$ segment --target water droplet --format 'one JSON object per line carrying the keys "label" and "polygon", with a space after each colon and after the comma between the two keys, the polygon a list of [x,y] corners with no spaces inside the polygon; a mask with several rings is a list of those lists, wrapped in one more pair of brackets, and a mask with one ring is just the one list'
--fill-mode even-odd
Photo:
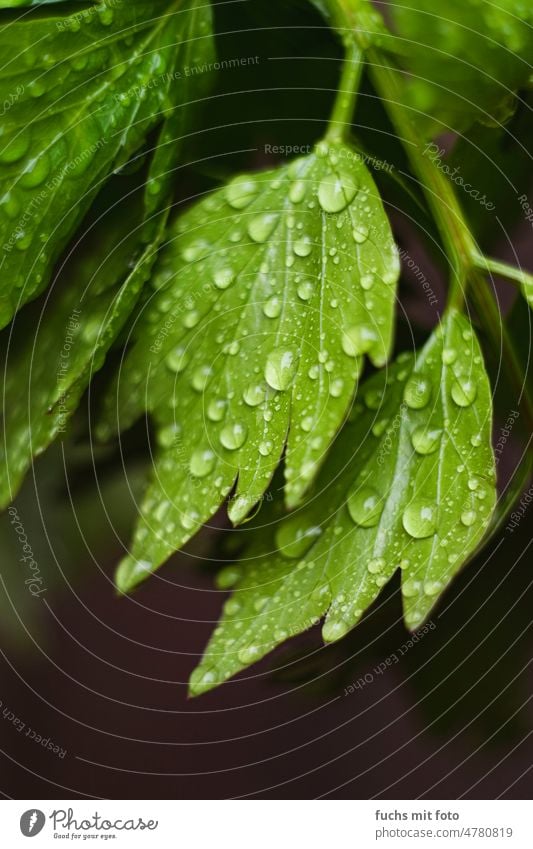
{"label": "water droplet", "polygon": [[451,389],[451,395],[454,402],[461,407],[468,407],[473,403],[477,395],[477,388],[475,383],[471,380],[462,380],[454,382]]}
{"label": "water droplet", "polygon": [[410,503],[404,511],[402,519],[403,527],[409,535],[416,539],[422,539],[431,536],[435,533],[437,525],[437,508],[435,504],[425,499],[416,499]]}
{"label": "water droplet", "polygon": [[237,567],[232,565],[223,568],[217,575],[216,582],[217,587],[222,590],[229,589],[235,585],[241,576],[241,570]]}
{"label": "water droplet", "polygon": [[114,17],[114,13],[112,9],[102,4],[97,10],[99,19],[102,25],[109,26],[113,21]]}
{"label": "water droplet", "polygon": [[211,670],[206,670],[201,667],[197,667],[190,676],[190,687],[192,693],[199,695],[207,691],[217,680],[215,673]]}
{"label": "water droplet", "polygon": [[29,160],[29,161],[22,173],[19,182],[20,185],[26,188],[33,188],[38,186],[45,180],[49,173],[50,169],[50,159],[44,154],[41,155]]}
{"label": "water droplet", "polygon": [[300,283],[297,289],[297,293],[300,298],[305,301],[309,300],[312,296],[314,291],[314,287],[311,281],[307,280]]}
{"label": "water droplet", "polygon": [[288,559],[299,559],[304,556],[321,534],[323,530],[318,526],[297,526],[294,521],[288,520],[281,524],[276,533],[276,545],[282,555]]}
{"label": "water droplet", "polygon": [[196,239],[181,250],[181,256],[184,261],[188,263],[192,263],[208,255],[211,249],[211,244],[204,239]]}
{"label": "water droplet", "polygon": [[30,134],[27,130],[24,134],[20,134],[9,142],[0,152],[0,162],[6,164],[18,161],[26,154],[30,146]]}
{"label": "water droplet", "polygon": [[194,372],[191,379],[191,384],[194,390],[198,392],[203,392],[207,386],[212,375],[212,369],[208,366],[204,365],[197,368]]}
{"label": "water droplet", "polygon": [[244,391],[243,396],[244,400],[249,406],[254,407],[262,403],[266,397],[266,389],[264,385],[260,384],[252,384]]}
{"label": "water droplet", "polygon": [[355,226],[353,231],[353,235],[354,241],[358,244],[362,244],[368,239],[369,233],[368,227],[362,224]]}
{"label": "water droplet", "polygon": [[259,445],[259,451],[261,455],[266,457],[270,455],[273,449],[273,442],[269,440],[265,440],[267,441],[262,441]]}
{"label": "water droplet", "polygon": [[338,173],[331,173],[322,178],[318,190],[318,200],[323,210],[328,213],[340,213],[346,206],[352,202],[358,190],[358,185],[352,176],[346,172],[339,171]]}
{"label": "water droplet", "polygon": [[373,558],[368,564],[367,568],[370,574],[378,574],[384,570],[386,563],[383,558]]}
{"label": "water droplet", "polygon": [[296,255],[303,258],[309,256],[312,251],[312,245],[311,241],[309,237],[303,237],[296,241],[293,246],[293,250]]}
{"label": "water droplet", "polygon": [[289,189],[289,198],[292,203],[300,203],[304,199],[306,192],[306,183],[302,180],[297,180],[292,183]]}
{"label": "water droplet", "polygon": [[378,339],[377,333],[371,327],[354,325],[343,331],[342,338],[342,348],[346,355],[354,358],[369,351]]}
{"label": "water droplet", "polygon": [[353,625],[341,619],[328,619],[324,624],[322,630],[322,636],[325,642],[334,642],[345,636],[351,629]]}
{"label": "water droplet", "polygon": [[342,394],[344,386],[344,381],[342,378],[338,378],[333,380],[330,386],[329,391],[330,396],[334,398],[339,398]]}
{"label": "water droplet", "polygon": [[361,285],[364,290],[368,291],[373,288],[375,281],[375,276],[372,274],[366,274],[361,277]]}
{"label": "water droplet", "polygon": [[387,428],[390,419],[385,418],[378,421],[373,424],[371,432],[376,438],[380,438],[383,434]]}
{"label": "water droplet", "polygon": [[255,645],[251,645],[242,649],[238,653],[238,660],[244,664],[248,664],[253,662],[259,658],[261,651],[259,647]]}
{"label": "water droplet", "polygon": [[298,363],[296,355],[292,350],[279,348],[271,351],[268,356],[265,368],[265,378],[267,382],[273,389],[281,391],[288,389],[295,377]]}
{"label": "water droplet", "polygon": [[224,613],[230,615],[228,616],[233,616],[239,612],[241,608],[241,604],[236,597],[232,597],[225,603],[224,608]]}
{"label": "water droplet", "polygon": [[462,512],[461,516],[461,520],[462,524],[466,527],[471,527],[475,523],[477,516],[474,510],[469,509]]}
{"label": "water droplet", "polygon": [[253,180],[245,176],[238,176],[229,183],[226,189],[226,200],[234,209],[242,209],[248,206],[256,196],[258,192],[258,184]]}
{"label": "water droplet", "polygon": [[1,209],[9,218],[14,219],[19,216],[22,208],[21,204],[13,192],[8,192],[0,199],[0,205]]}
{"label": "water droplet", "polygon": [[452,348],[444,348],[442,354],[442,362],[446,365],[450,365],[454,363],[457,358],[457,353],[456,349]]}
{"label": "water droplet", "polygon": [[198,323],[200,319],[200,314],[198,310],[190,310],[184,315],[182,323],[185,328],[190,329],[194,328]]}
{"label": "water droplet", "polygon": [[258,215],[251,220],[247,227],[248,234],[252,240],[258,243],[264,243],[272,234],[277,225],[279,218],[278,214],[269,212],[265,212]]}
{"label": "water droplet", "polygon": [[215,271],[213,279],[215,285],[218,289],[225,290],[234,282],[235,278],[235,274],[231,268],[222,268]]}
{"label": "water droplet", "polygon": [[378,389],[367,390],[364,396],[364,402],[368,409],[373,410],[378,410],[381,406],[383,402],[383,390]]}
{"label": "water droplet", "polygon": [[405,597],[410,598],[416,596],[420,591],[421,585],[420,581],[417,581],[413,579],[409,579],[402,583],[402,593]]}
{"label": "water droplet", "polygon": [[278,296],[273,296],[265,302],[263,307],[263,311],[266,316],[270,318],[276,318],[280,315],[281,311],[281,302]]}
{"label": "water droplet", "polygon": [[160,429],[157,433],[157,441],[160,446],[164,448],[169,448],[174,445],[181,432],[181,428],[176,422]]}
{"label": "water droplet", "polygon": [[412,434],[411,439],[413,447],[418,454],[427,455],[432,453],[437,450],[441,441],[442,434],[442,430],[429,428],[423,426],[416,429]]}
{"label": "water droplet", "polygon": [[245,424],[239,423],[232,423],[223,428],[220,434],[220,442],[227,450],[237,450],[243,446],[247,437],[247,428]]}
{"label": "water droplet", "polygon": [[408,407],[412,409],[423,409],[428,403],[431,396],[431,385],[427,379],[416,375],[409,378],[404,389],[404,400]]}
{"label": "water droplet", "polygon": [[430,597],[436,596],[440,593],[443,588],[443,584],[439,581],[433,580],[428,580],[424,582],[423,587],[424,594]]}
{"label": "water droplet", "polygon": [[347,503],[348,511],[353,521],[358,525],[366,528],[375,526],[378,523],[384,507],[383,500],[377,491],[371,487],[367,486],[363,486],[350,495]]}
{"label": "water droplet", "polygon": [[201,478],[207,476],[213,470],[215,462],[215,455],[213,451],[209,449],[197,449],[191,456],[189,467],[191,474],[195,477]]}

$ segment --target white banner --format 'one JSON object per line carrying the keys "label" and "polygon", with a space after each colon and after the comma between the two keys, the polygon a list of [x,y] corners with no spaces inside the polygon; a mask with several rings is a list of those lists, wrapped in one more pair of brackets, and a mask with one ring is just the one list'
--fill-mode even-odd
{"label": "white banner", "polygon": [[407,847],[411,849],[435,849],[439,847],[506,847],[510,849],[530,849],[533,845],[532,829],[528,812],[531,802],[521,801],[302,801],[175,801],[171,800],[87,801],[10,801],[0,802],[1,846],[7,848],[31,845],[35,847],[60,846],[69,841],[80,845],[134,847],[176,847],[186,845],[201,849],[213,846],[222,849],[270,849],[274,846],[284,849],[323,849],[334,844],[344,849],[372,847]]}

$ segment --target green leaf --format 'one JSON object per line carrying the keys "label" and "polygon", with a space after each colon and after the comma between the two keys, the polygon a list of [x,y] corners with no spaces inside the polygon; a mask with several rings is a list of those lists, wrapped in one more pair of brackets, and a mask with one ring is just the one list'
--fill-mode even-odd
{"label": "green leaf", "polygon": [[405,89],[406,103],[417,112],[417,119],[430,136],[450,128],[462,133],[476,121],[486,124],[497,124],[507,119],[515,107],[514,91],[527,84],[531,71],[530,65],[533,48],[533,16],[530,3],[519,0],[500,0],[495,4],[486,0],[449,0],[443,8],[436,7],[433,0],[411,0],[406,4],[392,4],[390,9],[401,52],[406,56],[404,66],[412,76]]}
{"label": "green leaf", "polygon": [[374,375],[361,390],[363,403],[355,406],[351,422],[344,428],[317,483],[317,493],[304,508],[277,524],[276,541],[278,553],[271,554],[272,525],[262,549],[247,551],[246,564],[223,571],[221,586],[236,585],[202,660],[190,679],[192,694],[205,692],[259,659],[288,638],[305,630],[327,614],[322,633],[326,642],[337,640],[351,630],[396,570],[401,568],[404,617],[408,627],[415,630],[427,617],[442,592],[479,543],[487,527],[495,502],[495,472],[491,441],[491,393],[477,340],[467,319],[451,311],[417,356],[401,355],[391,368]]}
{"label": "green leaf", "polygon": [[148,246],[142,245],[140,228],[141,214],[130,203],[130,215],[125,214],[123,209],[103,219],[92,235],[90,247],[66,266],[58,286],[31,323],[16,327],[15,338],[8,349],[4,374],[4,412],[2,418],[2,443],[0,449],[0,509],[12,501],[34,457],[40,454],[59,435],[66,431],[68,421],[95,372],[101,368],[108,350],[136,303],[141,289],[149,274],[164,227],[164,219],[159,222],[159,232]]}
{"label": "green leaf", "polygon": [[379,367],[385,363],[391,346],[398,259],[389,224],[371,176],[360,157],[347,146],[319,144],[317,151],[275,171],[241,176],[191,208],[173,227],[153,279],[154,296],[135,330],[136,342],[125,362],[116,391],[109,396],[107,421],[119,410],[119,428],[129,426],[146,408],[156,419],[159,447],[155,460],[153,478],[143,504],[130,556],[121,564],[116,581],[124,592],[145,578],[212,516],[237,482],[228,512],[233,522],[241,522],[262,497],[286,445],[287,504],[297,504],[313,478],[350,405],[365,354]]}
{"label": "green leaf", "polygon": [[185,10],[179,0],[136,3],[101,3],[67,15],[60,7],[50,6],[46,14],[33,14],[12,20],[0,28],[0,50],[4,59],[0,76],[0,100],[4,110],[0,152],[0,224],[2,289],[0,297],[0,327],[7,324],[16,310],[46,286],[53,265],[103,182],[139,148],[149,131],[172,109],[189,87],[188,74],[201,75],[203,64],[212,50],[210,6],[201,0],[192,0]]}

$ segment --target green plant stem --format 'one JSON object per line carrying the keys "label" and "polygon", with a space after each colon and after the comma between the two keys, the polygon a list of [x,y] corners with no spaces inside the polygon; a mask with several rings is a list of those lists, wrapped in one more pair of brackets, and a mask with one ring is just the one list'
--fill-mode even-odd
{"label": "green plant stem", "polygon": [[328,142],[339,142],[344,140],[350,131],[352,118],[357,97],[363,64],[363,54],[361,49],[352,38],[345,40],[345,47],[346,51],[340,78],[338,91],[325,137]]}

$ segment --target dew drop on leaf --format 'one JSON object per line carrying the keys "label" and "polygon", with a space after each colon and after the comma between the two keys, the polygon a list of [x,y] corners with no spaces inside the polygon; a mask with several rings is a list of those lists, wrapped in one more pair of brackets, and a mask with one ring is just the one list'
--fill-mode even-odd
{"label": "dew drop on leaf", "polygon": [[278,296],[273,296],[265,302],[263,307],[263,311],[266,316],[270,318],[276,318],[280,315],[281,311],[281,302]]}
{"label": "dew drop on leaf", "polygon": [[233,283],[235,279],[235,275],[234,271],[230,268],[222,268],[215,271],[213,279],[215,285],[218,289],[225,290]]}
{"label": "dew drop on leaf", "polygon": [[296,204],[302,202],[305,196],[306,192],[306,183],[302,180],[295,180],[291,185],[289,189],[289,198],[291,202]]}
{"label": "dew drop on leaf", "polygon": [[30,134],[27,130],[24,134],[21,133],[3,148],[0,152],[0,162],[8,164],[20,160],[27,152],[30,146]]}
{"label": "dew drop on leaf", "polygon": [[297,289],[297,293],[300,298],[305,301],[309,300],[313,296],[314,287],[311,281],[304,281],[298,285]]}
{"label": "dew drop on leaf", "polygon": [[425,595],[431,597],[435,596],[439,594],[443,588],[443,584],[439,581],[433,580],[429,580],[424,582],[423,586],[423,590]]}
{"label": "dew drop on leaf", "polygon": [[258,186],[256,182],[247,177],[239,176],[232,180],[228,185],[226,189],[226,201],[235,209],[243,209],[249,205],[258,193]]}
{"label": "dew drop on leaf", "polygon": [[477,394],[477,388],[475,384],[472,380],[458,380],[452,385],[451,394],[453,400],[459,407],[469,407],[474,401]]}
{"label": "dew drop on leaf", "polygon": [[404,400],[408,407],[412,409],[421,409],[428,405],[431,395],[431,385],[427,379],[419,376],[412,376],[407,382],[404,391]]}
{"label": "dew drop on leaf", "polygon": [[444,347],[442,354],[442,362],[446,365],[450,365],[454,363],[457,358],[457,352],[455,348]]}
{"label": "dew drop on leaf", "polygon": [[311,254],[312,250],[312,245],[311,240],[307,237],[303,237],[296,241],[293,246],[293,250],[296,255],[303,258],[307,257]]}
{"label": "dew drop on leaf", "polygon": [[247,227],[248,234],[252,240],[258,243],[264,243],[269,239],[277,225],[279,218],[279,214],[268,212],[259,214],[251,220]]}
{"label": "dew drop on leaf", "polygon": [[21,175],[18,183],[25,188],[33,188],[39,186],[46,178],[50,171],[50,162],[48,158],[45,154],[41,155],[30,160]]}
{"label": "dew drop on leaf", "polygon": [[159,430],[157,434],[157,440],[159,445],[164,448],[168,448],[172,446],[179,435],[181,431],[180,426],[174,423]]}
{"label": "dew drop on leaf", "polygon": [[330,619],[324,623],[322,630],[322,636],[325,642],[333,642],[338,640],[345,636],[350,631],[353,626],[353,624],[347,622],[342,619]]}
{"label": "dew drop on leaf", "polygon": [[477,517],[475,510],[464,510],[461,515],[461,520],[462,524],[466,527],[471,527],[475,522]]}
{"label": "dew drop on leaf", "polygon": [[354,241],[358,244],[362,244],[368,239],[369,233],[368,227],[362,224],[356,226],[353,230],[353,235]]}
{"label": "dew drop on leaf", "polygon": [[289,521],[281,524],[276,533],[276,545],[283,557],[290,559],[298,559],[304,556],[309,549],[316,541],[321,534],[321,527],[316,525],[295,527],[293,523]]}
{"label": "dew drop on leaf", "polygon": [[224,417],[226,412],[227,406],[227,402],[223,399],[214,399],[209,402],[207,409],[207,415],[210,421],[217,422],[221,421]]}
{"label": "dew drop on leaf", "polygon": [[260,404],[266,399],[266,390],[263,384],[250,384],[243,393],[243,398],[246,404],[252,407],[258,406]]}
{"label": "dew drop on leaf", "polygon": [[194,372],[191,379],[191,385],[194,390],[198,392],[203,392],[205,389],[212,375],[212,369],[208,366],[199,366]]}
{"label": "dew drop on leaf", "polygon": [[322,178],[319,185],[318,192],[318,199],[321,207],[327,213],[338,213],[345,209],[347,205],[352,202],[358,190],[358,184],[351,175],[345,172],[334,173],[332,172]]}
{"label": "dew drop on leaf", "polygon": [[371,327],[354,325],[343,331],[342,338],[342,349],[347,356],[354,358],[368,352],[378,339],[377,333]]}
{"label": "dew drop on leaf", "polygon": [[370,560],[367,566],[369,573],[374,574],[378,574],[384,570],[386,564],[384,558],[375,558]]}
{"label": "dew drop on leaf", "polygon": [[251,645],[241,649],[238,653],[238,658],[241,663],[249,664],[253,662],[259,658],[261,652],[259,647],[255,645]]}
{"label": "dew drop on leaf", "polygon": [[189,467],[192,475],[199,478],[207,476],[213,469],[215,462],[215,455],[213,451],[209,449],[197,449],[191,456]]}

